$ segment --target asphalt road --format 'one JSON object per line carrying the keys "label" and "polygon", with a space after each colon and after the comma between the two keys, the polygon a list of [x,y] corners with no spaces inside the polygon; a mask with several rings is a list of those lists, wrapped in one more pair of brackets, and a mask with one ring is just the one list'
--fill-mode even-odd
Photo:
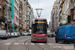
{"label": "asphalt road", "polygon": [[74,45],[73,43],[67,44],[68,43],[64,44],[62,42],[56,43],[55,42],[55,38],[48,38],[48,42],[46,43],[31,43],[31,37],[29,36],[19,36],[21,37],[6,39],[8,40],[0,40],[0,50],[75,50]]}

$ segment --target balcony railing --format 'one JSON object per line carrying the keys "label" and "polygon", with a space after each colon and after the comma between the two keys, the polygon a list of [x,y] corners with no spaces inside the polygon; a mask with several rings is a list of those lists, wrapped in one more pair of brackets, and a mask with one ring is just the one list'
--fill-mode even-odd
{"label": "balcony railing", "polygon": [[8,11],[12,11],[11,7],[8,7]]}
{"label": "balcony railing", "polygon": [[23,21],[19,20],[19,24],[20,23]]}
{"label": "balcony railing", "polygon": [[0,22],[5,22],[5,17],[4,16],[0,16]]}
{"label": "balcony railing", "polygon": [[75,2],[71,3],[70,7],[71,9],[75,8]]}
{"label": "balcony railing", "polygon": [[22,16],[21,12],[20,14],[19,12],[19,16]]}
{"label": "balcony railing", "polygon": [[5,0],[6,3],[9,4],[8,0]]}

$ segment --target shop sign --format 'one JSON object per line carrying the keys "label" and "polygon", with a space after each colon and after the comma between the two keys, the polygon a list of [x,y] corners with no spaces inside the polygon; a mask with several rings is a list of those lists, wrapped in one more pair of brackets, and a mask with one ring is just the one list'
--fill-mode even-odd
{"label": "shop sign", "polygon": [[4,28],[4,26],[1,27]]}

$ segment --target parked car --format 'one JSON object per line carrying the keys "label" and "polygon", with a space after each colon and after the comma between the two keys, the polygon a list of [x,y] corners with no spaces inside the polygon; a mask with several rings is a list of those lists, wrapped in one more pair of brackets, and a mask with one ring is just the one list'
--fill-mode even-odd
{"label": "parked car", "polygon": [[19,36],[17,32],[14,32],[16,38],[17,37]]}
{"label": "parked car", "polygon": [[20,36],[20,32],[16,32],[18,33],[18,36]]}
{"label": "parked car", "polygon": [[29,34],[29,32],[23,32],[22,35],[24,36],[28,36]]}
{"label": "parked car", "polygon": [[9,32],[6,33],[10,36],[8,37],[11,37],[11,33]]}
{"label": "parked car", "polygon": [[15,33],[13,32],[11,32],[11,37],[15,37]]}
{"label": "parked car", "polygon": [[68,25],[64,26],[60,26],[56,32],[54,33],[56,33],[55,42],[58,43],[60,41],[64,42],[62,43],[69,42],[67,43],[72,42],[73,42],[75,38],[75,25]]}
{"label": "parked car", "polygon": [[31,35],[32,31],[33,30],[29,29],[29,35]]}
{"label": "parked car", "polygon": [[9,36],[6,32],[6,30],[0,30],[0,38],[5,38],[6,40]]}
{"label": "parked car", "polygon": [[46,35],[49,37],[55,37],[56,36],[55,33],[54,33],[51,32]]}

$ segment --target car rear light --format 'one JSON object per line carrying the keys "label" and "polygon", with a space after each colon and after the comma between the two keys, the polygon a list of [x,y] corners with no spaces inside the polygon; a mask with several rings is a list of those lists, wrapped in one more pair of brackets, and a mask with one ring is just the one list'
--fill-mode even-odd
{"label": "car rear light", "polygon": [[35,35],[34,33],[33,36]]}
{"label": "car rear light", "polygon": [[73,34],[74,35],[75,37],[75,34]]}
{"label": "car rear light", "polygon": [[10,35],[11,37],[11,34]]}
{"label": "car rear light", "polygon": [[64,38],[66,38],[66,34],[65,33]]}

